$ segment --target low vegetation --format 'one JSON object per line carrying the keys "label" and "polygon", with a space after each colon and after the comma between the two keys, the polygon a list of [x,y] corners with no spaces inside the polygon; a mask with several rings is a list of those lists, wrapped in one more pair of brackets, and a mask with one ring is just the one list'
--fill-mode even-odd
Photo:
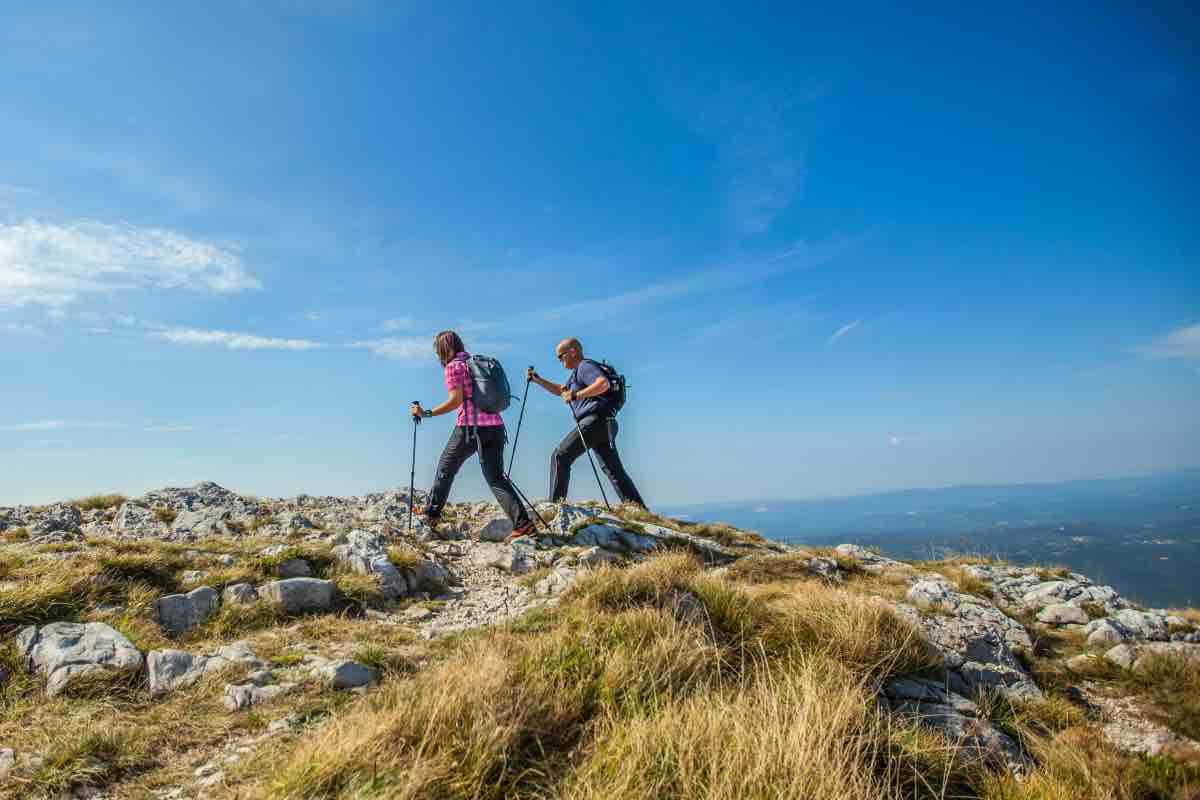
{"label": "low vegetation", "polygon": [[81,511],[104,510],[112,509],[118,507],[128,500],[124,495],[113,493],[115,494],[106,494],[94,495],[70,501],[70,505],[73,505]]}

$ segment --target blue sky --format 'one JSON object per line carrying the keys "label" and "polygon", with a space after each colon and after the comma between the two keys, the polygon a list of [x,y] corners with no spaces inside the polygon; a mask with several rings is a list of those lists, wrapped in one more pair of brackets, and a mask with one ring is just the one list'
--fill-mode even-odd
{"label": "blue sky", "polygon": [[[516,380],[527,363],[555,376],[554,343],[570,334],[629,374],[631,402],[622,415],[622,454],[650,505],[843,494],[905,487],[1126,475],[1200,464],[1200,255],[1196,23],[1187,6],[1056,5],[1050,12],[974,11],[957,4],[891,11],[840,3],[834,11],[791,4],[508,4],[312,2],[224,4],[4,4],[0,46],[0,504],[212,480],[249,494],[352,494],[408,483],[411,400],[444,397],[429,339],[444,326],[460,329],[472,350],[501,356]],[[561,403],[534,389],[513,476],[532,496],[546,493],[548,453],[570,424]],[[443,418],[420,429],[417,484],[426,486],[449,427]],[[486,496],[477,467],[467,466],[455,498]],[[589,469],[579,465],[572,496],[595,496]]]}

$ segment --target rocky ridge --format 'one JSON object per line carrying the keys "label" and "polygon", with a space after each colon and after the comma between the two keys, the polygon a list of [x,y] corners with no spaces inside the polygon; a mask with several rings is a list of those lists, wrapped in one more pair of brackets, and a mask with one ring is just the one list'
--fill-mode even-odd
{"label": "rocky ridge", "polygon": [[[785,557],[799,550],[732,533],[718,540],[668,523],[613,514],[592,505],[538,503],[538,534],[505,541],[512,528],[493,503],[452,503],[437,531],[409,518],[407,488],[355,497],[249,498],[207,481],[194,487],[163,489],[104,508],[81,510],[72,504],[0,508],[0,532],[6,548],[29,562],[84,561],[97,543],[168,546],[187,557],[189,569],[178,571],[186,590],[160,594],[149,608],[162,637],[182,646],[140,649],[114,625],[130,608],[104,606],[85,619],[18,625],[4,618],[21,669],[41,680],[38,690],[53,698],[97,679],[143,682],[148,695],[159,698],[213,681],[228,713],[240,713],[309,690],[368,692],[382,680],[381,664],[356,661],[342,644],[314,647],[297,631],[281,655],[259,655],[250,641],[238,640],[203,649],[186,649],[188,641],[224,614],[271,610],[281,621],[350,615],[382,630],[406,630],[424,640],[516,620],[538,606],[551,604],[588,569],[639,562],[662,550],[685,550],[718,572],[745,557]],[[904,596],[876,596],[916,628],[941,661],[941,674],[904,676],[879,687],[878,705],[898,717],[913,718],[994,762],[1020,772],[1032,760],[1018,742],[990,722],[976,700],[991,693],[1028,701],[1044,694],[1028,663],[1043,632],[1078,638],[1083,651],[1072,660],[1086,694],[1086,675],[1100,664],[1133,671],[1156,655],[1200,661],[1200,630],[1193,621],[1161,609],[1140,609],[1113,590],[1074,573],[987,563],[958,563],[956,576],[899,562],[849,543],[806,560],[807,572],[816,579],[850,587],[858,574],[889,578]],[[1112,718],[1104,732],[1116,746],[1155,753],[1196,744],[1138,717],[1135,709],[1101,699],[1101,712]],[[36,770],[43,755],[12,739],[0,743],[0,772]],[[271,580],[228,582],[221,575],[246,563],[270,564]],[[215,555],[204,547],[211,540],[244,542],[249,549]],[[372,589],[368,602],[352,594],[350,576],[358,576]],[[196,769],[198,788],[214,785],[221,769]],[[20,582],[0,582],[0,592],[20,593]],[[12,678],[0,668],[0,685]]]}

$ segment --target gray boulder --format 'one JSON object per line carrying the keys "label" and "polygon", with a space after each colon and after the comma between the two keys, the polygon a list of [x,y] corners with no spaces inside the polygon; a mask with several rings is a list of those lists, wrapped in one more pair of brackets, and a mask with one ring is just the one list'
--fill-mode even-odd
{"label": "gray boulder", "polygon": [[159,537],[167,532],[167,526],[155,517],[153,509],[148,505],[139,501],[129,500],[122,504],[118,510],[112,524],[115,529],[129,536],[144,537]]}
{"label": "gray boulder", "polygon": [[159,695],[194,684],[204,676],[235,665],[244,665],[260,670],[269,667],[267,663],[257,658],[245,642],[237,642],[220,648],[212,654],[196,655],[180,650],[162,650],[149,652],[146,657],[149,689],[152,695]]}
{"label": "gray boulder", "polygon": [[837,561],[832,558],[816,556],[810,559],[807,564],[808,572],[813,575],[824,578],[830,581],[841,581],[842,579]]}
{"label": "gray boulder", "polygon": [[237,685],[226,685],[223,694],[223,703],[228,710],[234,712],[243,710],[286,694],[294,688],[294,684],[287,683],[265,686],[260,686],[252,683]]}
{"label": "gray boulder", "polygon": [[505,516],[501,515],[492,517],[483,522],[474,532],[477,540],[490,542],[503,542],[512,533],[513,527],[512,522]]}
{"label": "gray boulder", "polygon": [[172,535],[194,538],[213,536],[237,536],[243,532],[241,528],[230,525],[233,520],[233,512],[224,508],[202,507],[196,510],[186,510],[178,512],[171,526]]}
{"label": "gray boulder", "polygon": [[1038,621],[1051,626],[1082,625],[1087,624],[1089,620],[1088,616],[1080,607],[1067,603],[1061,603],[1044,607],[1036,616]]}
{"label": "gray boulder", "polygon": [[10,748],[0,748],[0,783],[7,781],[15,765],[16,760],[14,751]]}
{"label": "gray boulder", "polygon": [[1087,637],[1087,645],[1094,647],[1109,647],[1135,639],[1135,634],[1116,619],[1108,618],[1102,618],[1088,623],[1084,628],[1084,632]]}
{"label": "gray boulder", "polygon": [[263,599],[276,604],[287,614],[297,614],[311,612],[327,611],[332,605],[334,586],[332,581],[309,578],[292,578],[266,583],[258,588],[258,594]]}
{"label": "gray boulder", "polygon": [[524,574],[534,569],[535,563],[526,549],[500,544],[482,544],[477,547],[473,557],[475,563],[485,566],[490,566],[505,572],[516,574]]}
{"label": "gray boulder", "polygon": [[219,604],[219,594],[211,587],[203,586],[184,594],[176,594],[160,597],[154,604],[154,612],[156,619],[163,628],[173,635],[181,635],[205,621],[215,613]]}
{"label": "gray boulder", "polygon": [[349,689],[374,684],[377,680],[377,674],[375,670],[357,662],[345,659],[331,662],[318,670],[321,677],[332,689]]}
{"label": "gray boulder", "polygon": [[1131,669],[1137,658],[1137,648],[1130,644],[1119,644],[1105,652],[1104,658],[1111,663],[1123,669]]}
{"label": "gray boulder", "polygon": [[40,627],[30,626],[19,632],[15,643],[18,654],[28,670],[39,672],[47,677],[47,693],[53,697],[80,679],[100,676],[119,677],[134,676],[142,670],[144,663],[143,656],[124,635],[104,623],[81,623],[57,622]]}
{"label": "gray boulder", "polygon": [[277,568],[278,573],[281,578],[312,577],[312,570],[308,562],[301,558],[292,558],[284,561],[279,564]]}
{"label": "gray boulder", "polygon": [[534,586],[534,593],[539,595],[552,596],[560,594],[572,585],[577,577],[577,573],[568,567],[562,566],[557,566],[545,577],[536,582]]}
{"label": "gray boulder", "polygon": [[581,567],[592,568],[619,563],[620,556],[607,550],[597,547],[591,547],[586,549],[578,555],[577,562]]}
{"label": "gray boulder", "polygon": [[351,531],[345,538],[346,542],[332,549],[334,556],[359,574],[372,575],[376,577],[384,594],[393,599],[403,597],[411,591],[410,583],[397,567],[389,560],[386,541],[380,534],[359,530]]}
{"label": "gray boulder", "polygon": [[1001,765],[1028,765],[1029,760],[1012,739],[982,718],[975,703],[956,693],[948,691],[939,682],[919,678],[895,679],[884,686],[884,694],[892,711],[901,716],[912,718],[921,724],[939,732],[979,759]]}
{"label": "gray boulder", "polygon": [[1114,615],[1114,619],[1130,631],[1131,631],[1136,639],[1155,641],[1165,641],[1169,639],[1166,615],[1161,613],[1139,611],[1134,609],[1125,609]]}
{"label": "gray boulder", "polygon": [[877,573],[895,570],[911,572],[912,568],[908,565],[879,554],[860,546],[852,544],[840,544],[833,549],[837,554],[845,557],[854,559],[862,570],[872,573]]}

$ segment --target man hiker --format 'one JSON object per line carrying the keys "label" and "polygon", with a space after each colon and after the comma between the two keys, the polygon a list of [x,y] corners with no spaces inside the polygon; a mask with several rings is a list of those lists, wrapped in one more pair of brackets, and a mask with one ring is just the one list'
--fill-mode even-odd
{"label": "man hiker", "polygon": [[572,463],[585,452],[585,444],[599,457],[602,467],[622,501],[644,506],[644,501],[622,464],[615,445],[618,430],[611,384],[600,364],[584,357],[582,343],[572,336],[563,340],[556,346],[556,357],[570,373],[567,382],[561,385],[542,378],[530,367],[526,376],[547,391],[560,396],[569,407],[578,423],[578,430],[572,430],[564,437],[552,455],[550,501],[563,502],[567,495]]}

